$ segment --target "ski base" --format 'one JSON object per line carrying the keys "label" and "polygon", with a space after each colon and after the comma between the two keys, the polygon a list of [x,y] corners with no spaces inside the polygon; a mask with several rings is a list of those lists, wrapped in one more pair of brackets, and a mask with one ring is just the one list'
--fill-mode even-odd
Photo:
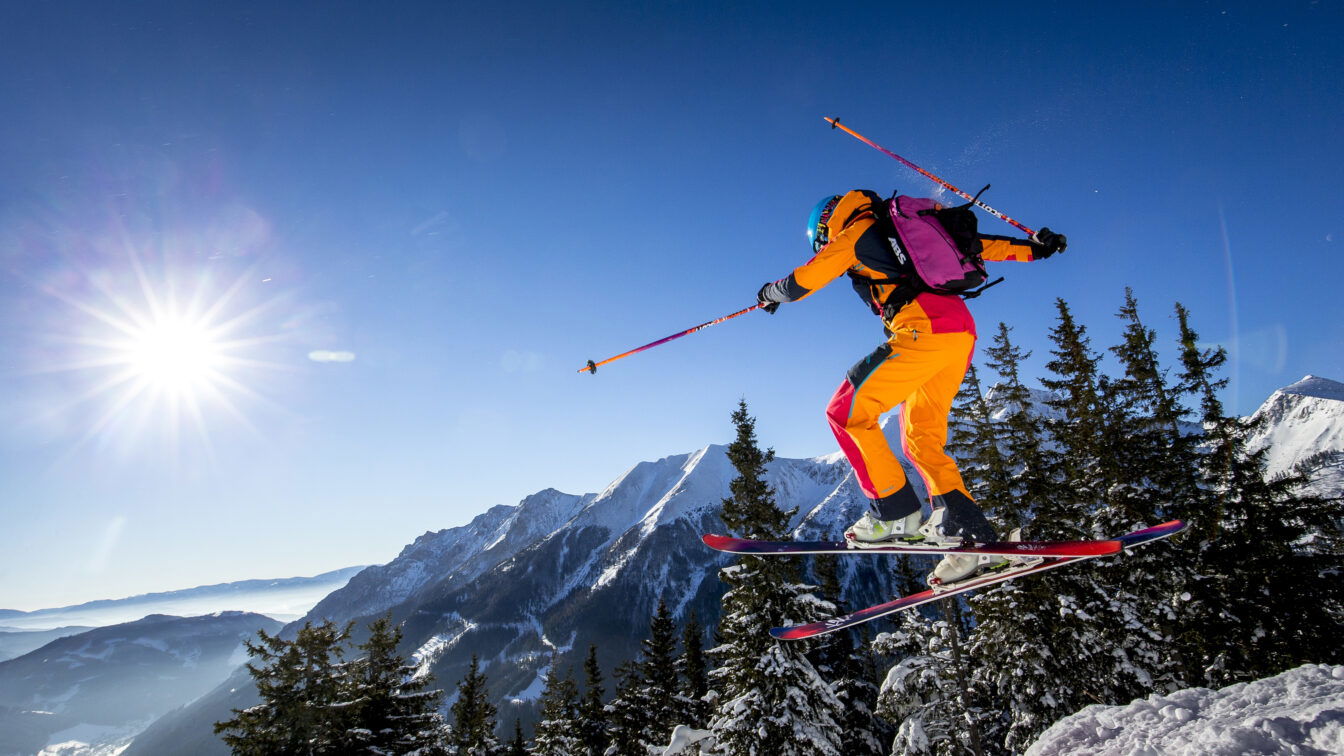
{"label": "ski base", "polygon": [[[773,637],[785,640],[794,640],[814,637],[846,628],[960,593],[1102,556],[1098,555],[1055,558],[1034,565],[1017,568],[1011,567],[999,572],[988,573],[954,584],[924,591],[860,610],[847,615],[807,624],[774,628],[770,632]],[[1183,521],[1174,520],[1156,526],[1132,532],[1113,540],[1128,548],[1141,545],[1172,536],[1184,530],[1187,526]]]}

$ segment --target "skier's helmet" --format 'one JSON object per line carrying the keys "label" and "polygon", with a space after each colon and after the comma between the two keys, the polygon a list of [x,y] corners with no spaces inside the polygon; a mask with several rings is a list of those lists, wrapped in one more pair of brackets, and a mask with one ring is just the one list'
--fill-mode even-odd
{"label": "skier's helmet", "polygon": [[814,252],[819,252],[829,241],[829,229],[828,222],[841,197],[840,195],[830,195],[821,199],[814,207],[809,218],[807,228],[807,236],[812,245]]}

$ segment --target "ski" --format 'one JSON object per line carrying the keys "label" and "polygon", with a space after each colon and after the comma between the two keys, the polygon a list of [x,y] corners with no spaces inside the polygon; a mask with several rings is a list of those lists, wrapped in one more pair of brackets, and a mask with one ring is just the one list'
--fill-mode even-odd
{"label": "ski", "polygon": [[[839,630],[967,591],[1064,566],[1104,555],[1103,554],[1057,558],[1018,568],[1011,567],[1000,572],[988,573],[940,590],[930,589],[838,617],[807,624],[774,628],[770,632],[776,638],[787,640],[809,638]],[[1187,526],[1183,521],[1174,520],[1159,525],[1129,533],[1113,540],[1125,548],[1134,547],[1172,536],[1184,530]]]}
{"label": "ski", "polygon": [[711,548],[728,553],[751,555],[853,554],[860,553],[887,554],[960,554],[969,553],[993,555],[1046,557],[1092,557],[1116,553],[1124,547],[1119,539],[1074,541],[1046,541],[1034,542],[1010,541],[948,547],[914,544],[902,544],[851,546],[845,541],[768,541],[744,539],[712,534],[702,535],[702,541]]}

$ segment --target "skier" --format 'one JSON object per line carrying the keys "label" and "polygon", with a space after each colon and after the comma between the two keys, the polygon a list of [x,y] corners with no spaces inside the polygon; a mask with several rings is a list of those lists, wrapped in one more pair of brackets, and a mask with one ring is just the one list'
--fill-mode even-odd
{"label": "skier", "polygon": [[[823,198],[813,209],[806,230],[816,256],[784,278],[761,286],[756,299],[772,314],[780,304],[800,300],[846,273],[860,297],[882,320],[889,339],[853,366],[826,408],[828,420],[870,503],[870,509],[844,533],[850,545],[922,540],[940,545],[997,540],[993,529],[968,491],[956,464],[944,451],[950,408],[971,360],[976,334],[974,322],[961,295],[935,293],[920,280],[887,212],[886,201],[872,191],[856,190]],[[1034,261],[1065,250],[1067,238],[1044,227],[1029,239],[978,234],[968,208],[970,241],[987,261]],[[925,481],[933,512],[925,522],[919,500],[879,426],[879,417],[901,404],[900,430],[904,451]],[[946,586],[1006,563],[1005,557],[947,554],[930,575],[929,584]]]}

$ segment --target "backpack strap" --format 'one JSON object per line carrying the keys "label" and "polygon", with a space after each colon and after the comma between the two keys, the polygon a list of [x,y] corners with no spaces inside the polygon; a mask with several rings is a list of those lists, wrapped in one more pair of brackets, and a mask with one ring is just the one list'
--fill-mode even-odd
{"label": "backpack strap", "polygon": [[959,295],[964,299],[972,299],[979,296],[988,289],[1004,281],[1004,277],[999,277],[999,278],[980,287],[972,291],[964,292]]}

